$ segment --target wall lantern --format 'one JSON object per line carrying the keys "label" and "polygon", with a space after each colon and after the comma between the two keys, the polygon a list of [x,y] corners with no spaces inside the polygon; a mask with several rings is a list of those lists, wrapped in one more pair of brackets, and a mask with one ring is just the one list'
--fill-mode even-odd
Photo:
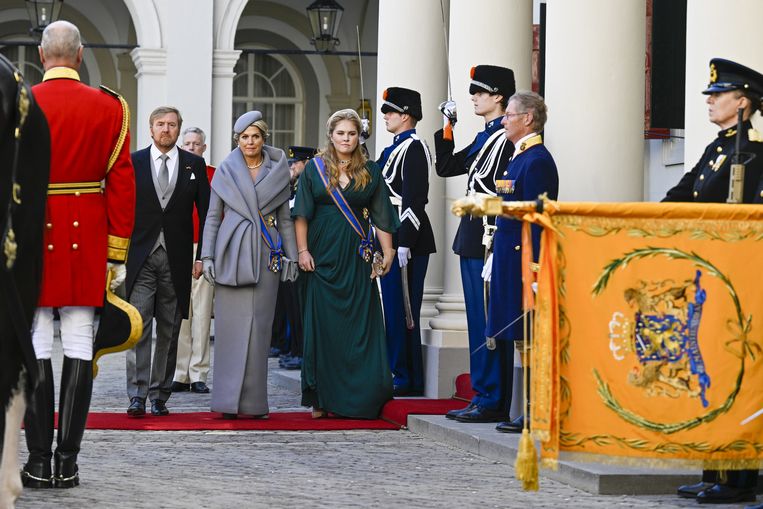
{"label": "wall lantern", "polygon": [[315,47],[317,51],[324,52],[329,52],[340,42],[337,36],[341,19],[343,14],[344,8],[333,0],[317,0],[306,8],[307,13],[313,35],[311,42]]}
{"label": "wall lantern", "polygon": [[58,19],[63,4],[63,0],[26,0],[26,5],[32,27],[30,33],[41,34],[48,25]]}

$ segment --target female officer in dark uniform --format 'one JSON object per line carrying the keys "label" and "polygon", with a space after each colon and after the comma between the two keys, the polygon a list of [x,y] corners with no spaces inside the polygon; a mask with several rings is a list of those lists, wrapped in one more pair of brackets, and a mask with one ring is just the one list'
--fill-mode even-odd
{"label": "female officer in dark uniform", "polygon": [[[702,92],[707,95],[709,120],[720,127],[717,137],[706,148],[700,160],[690,172],[686,173],[678,184],[669,191],[663,201],[725,203],[728,197],[730,170],[735,149],[738,109],[743,109],[742,135],[740,149],[744,160],[754,156],[746,165],[742,198],[743,203],[761,203],[763,199],[760,195],[761,177],[763,173],[763,138],[751,125],[750,118],[757,109],[763,112],[763,75],[740,64],[725,59],[715,58],[710,61],[710,81],[707,89]],[[695,498],[702,503],[729,503],[755,501],[755,492],[758,474],[757,470],[728,471],[725,482],[721,482],[720,471],[704,470],[701,483],[678,487],[678,495],[685,498]]]}

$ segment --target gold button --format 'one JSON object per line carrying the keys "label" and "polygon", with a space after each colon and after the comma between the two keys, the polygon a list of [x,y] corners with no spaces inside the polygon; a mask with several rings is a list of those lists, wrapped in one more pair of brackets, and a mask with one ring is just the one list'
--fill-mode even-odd
{"label": "gold button", "polygon": [[724,149],[720,146],[719,145],[716,149],[717,153],[721,153],[723,150]]}
{"label": "gold button", "polygon": [[48,250],[51,251],[53,250],[54,246],[51,244],[50,243],[47,247]]}
{"label": "gold button", "polygon": [[517,245],[514,247],[515,251],[519,251],[521,249],[520,245]]}
{"label": "gold button", "polygon": [[709,166],[713,166],[714,164],[714,160],[710,160],[708,163]]}
{"label": "gold button", "polygon": [[704,178],[704,175],[700,175],[699,180],[702,180],[700,181],[704,180],[705,176]]}
{"label": "gold button", "polygon": [[73,223],[73,227],[76,228],[79,226],[79,222],[78,221],[74,221]]}
{"label": "gold button", "polygon": [[77,197],[81,196],[80,195],[80,192],[78,191],[73,194]]}
{"label": "gold button", "polygon": [[762,199],[763,197],[763,190],[761,190],[760,195]]}
{"label": "gold button", "polygon": [[53,227],[52,223],[47,223],[46,226],[47,229],[52,229],[52,225]]}
{"label": "gold button", "polygon": [[72,248],[73,250],[77,250],[78,248],[78,244],[74,243],[73,245],[72,243]]}
{"label": "gold button", "polygon": [[694,191],[693,194],[694,197],[696,198],[698,195],[698,191]]}

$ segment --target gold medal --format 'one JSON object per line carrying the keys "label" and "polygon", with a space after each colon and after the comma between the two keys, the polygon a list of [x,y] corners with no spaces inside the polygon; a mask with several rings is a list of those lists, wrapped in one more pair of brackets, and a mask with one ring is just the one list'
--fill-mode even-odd
{"label": "gold medal", "polygon": [[363,260],[367,263],[371,262],[372,252],[371,248],[367,246],[363,248]]}
{"label": "gold medal", "polygon": [[362,211],[363,218],[367,220],[369,217],[369,212],[367,208],[363,208]]}
{"label": "gold medal", "polygon": [[272,215],[268,215],[266,221],[268,226],[272,228],[273,227],[275,226],[276,220],[274,216]]}

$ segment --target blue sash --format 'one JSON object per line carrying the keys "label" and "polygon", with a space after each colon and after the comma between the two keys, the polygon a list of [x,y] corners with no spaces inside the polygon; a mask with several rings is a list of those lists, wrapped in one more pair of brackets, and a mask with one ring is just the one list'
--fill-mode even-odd
{"label": "blue sash", "polygon": [[361,224],[355,215],[352,209],[338,188],[330,188],[329,182],[326,173],[326,167],[321,157],[315,157],[316,169],[329,194],[340,211],[361,240],[358,250],[358,254],[367,262],[371,262],[373,250],[373,227],[369,219],[369,229],[366,235]]}
{"label": "blue sash", "polygon": [[258,211],[260,221],[261,235],[265,243],[270,250],[268,269],[272,272],[277,273],[281,271],[282,267],[282,259],[284,255],[282,248],[282,239],[279,234],[277,237],[277,245],[273,241],[269,233],[261,211]]}

